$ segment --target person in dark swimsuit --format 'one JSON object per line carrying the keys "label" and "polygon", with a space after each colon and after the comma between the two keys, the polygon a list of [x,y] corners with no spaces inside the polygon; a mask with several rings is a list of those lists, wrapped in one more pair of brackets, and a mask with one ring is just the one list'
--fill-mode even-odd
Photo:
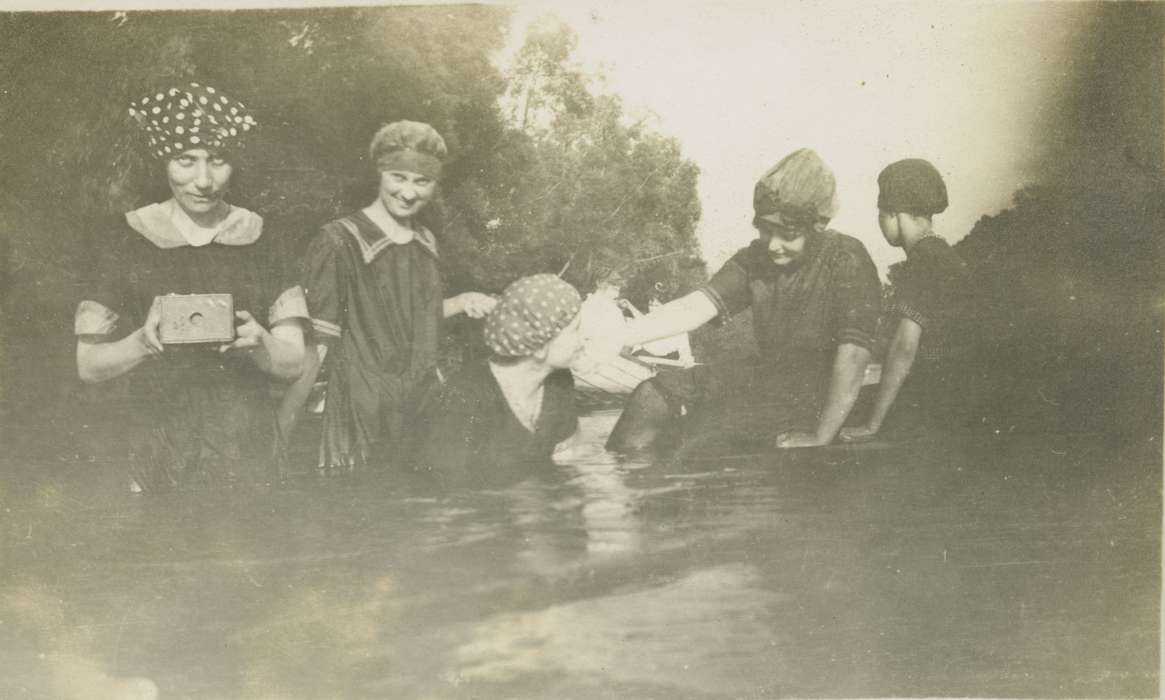
{"label": "person in dark swimsuit", "polygon": [[580,298],[573,286],[548,273],[519,279],[505,290],[496,308],[487,318],[483,336],[493,355],[487,360],[464,366],[425,402],[420,423],[422,433],[415,468],[443,487],[479,487],[505,484],[520,480],[548,464],[556,449],[573,437],[578,424],[572,375],[569,368],[580,350],[579,316]]}
{"label": "person in dark swimsuit", "polygon": [[705,286],[628,323],[623,343],[628,346],[695,330],[707,322],[751,309],[759,356],[752,365],[709,365],[659,374],[634,390],[607,443],[610,450],[647,448],[666,435],[688,439],[703,439],[716,436],[785,447],[812,447],[831,443],[857,399],[873,344],[880,307],[881,286],[873,263],[861,241],[826,228],[837,207],[835,178],[829,167],[810,149],[801,149],[787,156],[760,178],[754,190],[754,225],[760,237],[734,255]]}
{"label": "person in dark swimsuit", "polygon": [[[84,382],[123,384],[130,408],[123,429],[131,470],[131,491],[155,490],[195,483],[270,479],[277,438],[268,389],[269,377],[291,381],[302,372],[307,311],[303,290],[285,273],[276,237],[263,231],[263,217],[225,201],[236,155],[256,123],[247,108],[210,87],[195,83],[156,91],[133,102],[130,112],[145,132],[151,154],[160,165],[169,185],[170,199],[138,209],[109,222],[97,243],[98,254],[84,296],[75,313],[77,373]],[[220,344],[170,345],[160,341],[160,300],[165,294],[232,294],[236,319],[235,340]]]}
{"label": "person in dark swimsuit", "polygon": [[943,238],[934,233],[933,217],[948,208],[948,191],[938,170],[925,159],[904,159],[888,166],[879,174],[878,224],[888,244],[904,249],[907,259],[896,276],[891,309],[895,330],[885,358],[874,403],[864,424],[842,429],[841,440],[853,442],[871,439],[888,427],[899,433],[908,425],[918,428],[955,428],[960,421],[960,408],[968,400],[960,388],[969,375],[967,361],[972,347],[965,306],[970,283],[967,265]]}
{"label": "person in dark swimsuit", "polygon": [[447,152],[443,138],[428,124],[400,120],[378,130],[370,145],[370,157],[379,172],[379,197],[364,209],[326,224],[309,244],[302,276],[314,333],[308,349],[308,369],[286,394],[279,411],[282,431],[290,433],[316,379],[324,379],[327,388],[317,467],[323,476],[382,467],[407,450],[418,402],[436,375],[441,320],[460,313],[479,319],[494,307],[494,297],[472,291],[445,299],[437,244],[433,235],[416,217],[434,198]]}

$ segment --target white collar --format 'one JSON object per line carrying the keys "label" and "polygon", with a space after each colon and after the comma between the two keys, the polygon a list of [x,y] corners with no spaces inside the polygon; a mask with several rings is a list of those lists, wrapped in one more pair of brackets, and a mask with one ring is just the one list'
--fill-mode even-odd
{"label": "white collar", "polygon": [[382,200],[378,198],[362,212],[375,224],[380,228],[391,243],[399,245],[407,244],[416,237],[416,229],[411,226],[404,225],[389,213]]}
{"label": "white collar", "polygon": [[174,200],[170,199],[165,202],[152,204],[127,213],[126,220],[130,227],[159,247],[165,249],[187,246],[200,247],[213,242],[225,245],[248,245],[258,239],[262,232],[262,216],[241,207],[231,206],[226,217],[214,227],[206,228],[196,225]]}

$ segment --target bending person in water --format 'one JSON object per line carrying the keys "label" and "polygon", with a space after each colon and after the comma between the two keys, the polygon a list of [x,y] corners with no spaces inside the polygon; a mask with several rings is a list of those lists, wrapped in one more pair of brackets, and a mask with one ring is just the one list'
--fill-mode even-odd
{"label": "bending person in water", "polygon": [[568,369],[580,350],[579,313],[581,300],[575,288],[552,274],[541,274],[520,279],[509,286],[485,322],[484,339],[492,354],[488,361],[470,364],[451,376],[438,393],[427,398],[421,411],[421,436],[416,464],[418,471],[429,474],[444,487],[487,486],[516,482],[549,461],[557,447],[573,436],[578,426],[572,375]]}
{"label": "bending person in water", "polygon": [[734,255],[705,286],[627,324],[623,345],[633,345],[694,330],[713,319],[751,308],[760,357],[752,366],[702,366],[666,373],[646,381],[634,391],[607,444],[611,450],[648,447],[683,415],[685,435],[757,438],[784,447],[819,446],[833,441],[857,398],[873,343],[880,306],[881,288],[874,265],[860,241],[825,227],[837,209],[836,186],[832,171],[813,150],[801,149],[785,157],[759,180],[754,191],[755,226],[760,237]]}
{"label": "bending person in water", "polygon": [[934,233],[933,217],[948,208],[948,192],[940,174],[930,162],[919,159],[904,159],[888,166],[879,174],[878,222],[887,243],[904,249],[907,259],[896,276],[891,312],[896,318],[895,332],[886,356],[873,408],[864,424],[843,429],[840,438],[846,441],[861,441],[877,435],[895,403],[894,423],[916,426],[928,423],[937,428],[952,423],[956,411],[967,399],[955,386],[966,374],[962,360],[967,357],[971,344],[961,307],[969,286],[967,266],[945,241]]}

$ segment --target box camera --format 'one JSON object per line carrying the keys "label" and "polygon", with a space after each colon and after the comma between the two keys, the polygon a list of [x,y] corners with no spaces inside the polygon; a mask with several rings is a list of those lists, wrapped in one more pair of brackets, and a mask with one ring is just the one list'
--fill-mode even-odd
{"label": "box camera", "polygon": [[231,294],[190,294],[186,295],[168,295],[159,297],[160,317],[159,338],[165,344],[228,343],[235,339],[233,298]]}

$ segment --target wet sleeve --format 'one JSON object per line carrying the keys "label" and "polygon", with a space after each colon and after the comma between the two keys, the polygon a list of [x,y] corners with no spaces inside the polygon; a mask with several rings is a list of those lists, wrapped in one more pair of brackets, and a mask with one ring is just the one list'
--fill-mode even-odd
{"label": "wet sleeve", "polygon": [[304,259],[302,281],[307,310],[318,341],[327,343],[341,336],[342,324],[347,301],[345,296],[347,269],[344,258],[344,244],[340,235],[329,226],[325,226],[310,242]]}
{"label": "wet sleeve", "polygon": [[715,304],[721,318],[726,319],[751,305],[750,278],[748,260],[748,248],[736,253],[700,290]]}
{"label": "wet sleeve", "polygon": [[93,249],[92,258],[96,262],[87,270],[82,273],[82,297],[76,309],[74,319],[74,335],[98,342],[112,340],[133,330],[135,321],[140,322],[145,319],[127,318],[127,310],[131,308],[131,303],[127,269],[131,256],[123,236],[116,233],[107,233],[100,236]]}
{"label": "wet sleeve", "polygon": [[578,429],[578,416],[575,401],[573,375],[569,370],[560,370],[552,373],[547,379],[546,390],[552,398],[550,406],[552,424],[550,428],[550,434],[554,446],[572,437]]}
{"label": "wet sleeve", "polygon": [[881,309],[881,285],[875,266],[862,245],[855,242],[854,246],[841,251],[834,259],[834,278],[836,282],[834,296],[834,337],[837,344],[850,343],[873,350],[877,324]]}

